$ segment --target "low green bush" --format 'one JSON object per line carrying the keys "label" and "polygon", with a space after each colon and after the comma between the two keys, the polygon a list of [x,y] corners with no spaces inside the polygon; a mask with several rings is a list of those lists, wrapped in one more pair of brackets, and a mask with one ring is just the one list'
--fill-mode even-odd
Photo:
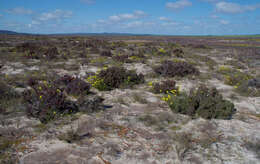
{"label": "low green bush", "polygon": [[217,90],[216,88],[207,88],[206,86],[202,85],[197,89],[192,89],[189,94],[183,93],[182,93],[178,95],[174,95],[170,93],[162,99],[167,102],[172,110],[174,112],[183,114],[191,116],[195,118],[200,117],[207,119],[231,119],[236,110],[233,103],[227,100],[224,100],[222,96]]}
{"label": "low green bush", "polygon": [[122,67],[111,67],[107,69],[104,69],[99,73],[97,75],[91,76],[87,78],[87,81],[91,83],[93,87],[94,87],[100,90],[111,90],[115,88],[118,88],[123,87],[123,88],[127,87],[131,87],[137,84],[145,83],[144,82],[144,76],[141,74],[138,75],[135,71],[130,70],[130,71],[125,69]]}
{"label": "low green bush", "polygon": [[8,111],[6,110],[15,104],[13,103],[19,100],[17,99],[21,96],[16,92],[15,91],[15,90],[4,81],[2,80],[0,80],[0,114],[4,114]]}
{"label": "low green bush", "polygon": [[260,89],[256,87],[251,87],[248,83],[254,79],[250,74],[243,72],[239,71],[239,70],[228,67],[222,66],[221,65],[217,71],[223,75],[224,83],[228,85],[233,86],[235,91],[239,94],[246,97],[250,96],[252,97],[256,97],[260,95]]}

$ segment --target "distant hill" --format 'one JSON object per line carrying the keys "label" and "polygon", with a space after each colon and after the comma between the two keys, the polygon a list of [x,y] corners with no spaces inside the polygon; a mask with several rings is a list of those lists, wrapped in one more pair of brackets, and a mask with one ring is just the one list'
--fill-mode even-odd
{"label": "distant hill", "polygon": [[43,35],[60,36],[164,36],[181,37],[231,37],[235,38],[242,37],[248,37],[259,38],[260,36],[260,34],[240,35],[167,35],[149,34],[143,34],[125,33],[105,33],[107,32],[101,33],[64,33],[42,34],[24,33],[20,33],[12,31],[6,30],[0,30],[0,34],[17,35]]}
{"label": "distant hill", "polygon": [[56,34],[49,34],[52,35],[62,35],[66,36],[69,35],[73,35],[88,36],[155,36],[151,34],[140,34],[124,33],[58,33]]}
{"label": "distant hill", "polygon": [[0,34],[19,34],[19,33],[12,31],[4,30],[0,30]]}
{"label": "distant hill", "polygon": [[18,35],[46,35],[63,36],[70,36],[74,35],[89,36],[153,36],[150,34],[140,34],[124,33],[65,33],[43,34],[36,34],[24,33],[20,33],[12,31],[4,30],[0,30],[0,34]]}

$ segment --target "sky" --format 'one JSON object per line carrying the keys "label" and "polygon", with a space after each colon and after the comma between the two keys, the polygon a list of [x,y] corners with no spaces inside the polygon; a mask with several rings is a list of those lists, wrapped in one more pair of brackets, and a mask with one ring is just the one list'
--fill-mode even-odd
{"label": "sky", "polygon": [[248,34],[260,34],[260,0],[40,0],[0,0],[0,30],[8,30],[20,32],[43,34],[64,33],[124,33],[147,34],[180,35],[225,35]]}

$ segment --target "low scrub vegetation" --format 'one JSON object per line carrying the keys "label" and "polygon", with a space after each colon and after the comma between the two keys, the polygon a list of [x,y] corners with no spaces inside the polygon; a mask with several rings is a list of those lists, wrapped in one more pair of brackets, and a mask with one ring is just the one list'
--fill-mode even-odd
{"label": "low scrub vegetation", "polygon": [[23,94],[23,98],[26,105],[26,111],[27,115],[33,117],[38,118],[41,122],[46,123],[51,120],[65,114],[69,114],[73,113],[78,112],[78,108],[74,102],[67,100],[63,90],[58,87],[54,84],[50,82],[44,82],[43,84],[33,85],[31,90],[26,90]]}
{"label": "low scrub vegetation", "polygon": [[153,92],[156,93],[166,93],[164,94],[171,92],[177,92],[178,90],[178,88],[176,86],[176,82],[173,80],[165,80],[167,81],[163,81],[160,83],[150,83],[150,84],[152,87]]}
{"label": "low scrub vegetation", "polygon": [[161,76],[173,77],[178,76],[183,77],[190,74],[199,74],[199,71],[192,65],[188,63],[183,61],[175,62],[167,60],[165,61],[163,61],[161,65],[154,68],[154,71],[158,74],[163,75]]}
{"label": "low scrub vegetation", "polygon": [[180,95],[174,95],[170,93],[167,96],[163,97],[163,101],[164,99],[169,105],[173,112],[189,115],[195,118],[197,117],[201,117],[207,119],[231,119],[233,114],[237,110],[234,108],[234,104],[227,100],[224,100],[221,94],[214,88],[208,88],[205,86],[201,85],[200,87],[196,89],[192,89],[189,94],[183,93],[178,94]]}
{"label": "low scrub vegetation", "polygon": [[8,108],[14,104],[14,101],[20,97],[20,95],[14,91],[14,89],[5,82],[2,80],[0,80],[0,114],[4,114],[6,113]]}
{"label": "low scrub vegetation", "polygon": [[84,81],[77,77],[73,77],[68,75],[64,75],[64,76],[59,78],[55,83],[63,85],[67,94],[76,95],[85,95],[89,93],[90,93],[90,89],[91,85],[88,83]]}
{"label": "low scrub vegetation", "polygon": [[135,85],[135,84],[139,84],[144,83],[144,76],[141,74],[138,75],[135,71],[129,71],[121,67],[111,67],[101,71],[101,72],[96,75],[88,77],[87,81],[91,83],[93,87],[94,87],[100,90],[111,90],[115,88],[126,87],[131,87]]}
{"label": "low scrub vegetation", "polygon": [[118,62],[125,63],[130,63],[133,61],[128,57],[130,56],[125,54],[123,55],[115,55],[111,58],[114,58],[112,59]]}
{"label": "low scrub vegetation", "polygon": [[234,90],[238,93],[243,96],[254,96],[252,97],[259,96],[260,94],[260,92],[259,88],[252,86],[254,79],[251,75],[240,71],[236,69],[230,68],[231,67],[220,66],[218,70],[218,72],[222,74],[224,79],[225,84],[229,85],[234,87]]}

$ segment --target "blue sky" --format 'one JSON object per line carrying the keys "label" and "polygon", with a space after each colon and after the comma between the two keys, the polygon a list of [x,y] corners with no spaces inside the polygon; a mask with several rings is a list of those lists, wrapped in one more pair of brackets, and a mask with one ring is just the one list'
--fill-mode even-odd
{"label": "blue sky", "polygon": [[0,29],[5,30],[11,30],[19,32],[38,33],[73,33],[77,32],[94,33],[107,32],[147,34],[192,35],[217,35],[240,34],[260,34],[260,0],[45,0],[41,1],[37,0],[0,0]]}

